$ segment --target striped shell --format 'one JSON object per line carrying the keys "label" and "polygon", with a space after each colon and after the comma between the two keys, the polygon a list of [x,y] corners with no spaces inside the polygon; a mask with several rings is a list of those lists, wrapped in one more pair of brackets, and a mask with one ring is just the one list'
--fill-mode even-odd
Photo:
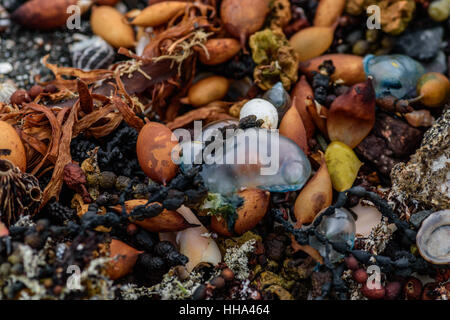
{"label": "striped shell", "polygon": [[4,103],[9,104],[11,95],[17,90],[17,88],[14,83],[10,80],[5,81],[7,82],[1,83],[0,84],[0,103]]}
{"label": "striped shell", "polygon": [[85,38],[71,46],[70,50],[72,58],[73,67],[87,71],[98,69],[106,69],[114,61],[115,57],[115,50],[111,46],[98,36],[94,36],[90,38]]}

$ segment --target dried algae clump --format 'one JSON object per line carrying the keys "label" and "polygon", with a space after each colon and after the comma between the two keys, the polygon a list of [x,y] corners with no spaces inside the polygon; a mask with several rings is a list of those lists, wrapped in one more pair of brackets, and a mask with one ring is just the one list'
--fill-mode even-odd
{"label": "dried algae clump", "polygon": [[254,76],[255,82],[262,90],[268,90],[280,80],[287,91],[298,81],[298,57],[294,50],[290,45],[282,31],[266,29],[251,35],[249,42],[252,53],[252,57],[257,65],[254,71]]}
{"label": "dried algae clump", "polygon": [[431,207],[437,210],[445,209],[450,207],[450,107],[443,114],[436,122],[425,134],[421,146],[411,158],[407,164],[401,163],[395,166],[391,172],[391,178],[393,183],[392,190],[393,196],[401,201],[412,201],[417,203],[422,207]]}

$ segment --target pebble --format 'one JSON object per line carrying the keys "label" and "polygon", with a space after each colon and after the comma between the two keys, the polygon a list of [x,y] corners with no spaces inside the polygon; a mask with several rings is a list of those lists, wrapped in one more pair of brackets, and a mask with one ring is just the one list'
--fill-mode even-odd
{"label": "pebble", "polygon": [[414,227],[418,229],[420,226],[423,220],[424,220],[434,211],[428,210],[424,210],[426,211],[421,211],[414,214],[410,216],[410,222]]}
{"label": "pebble", "polygon": [[6,62],[1,62],[0,65],[0,74],[6,74],[10,73],[13,69],[13,67],[10,63]]}
{"label": "pebble", "polygon": [[426,63],[422,63],[427,72],[431,72],[446,73],[448,67],[447,64],[447,59],[446,55],[443,51],[439,51],[435,59],[430,62]]}
{"label": "pebble", "polygon": [[406,32],[396,40],[395,45],[395,49],[400,53],[406,54],[413,58],[423,61],[428,61],[434,58],[438,53],[442,46],[442,41],[444,30],[442,27],[434,27],[436,28],[424,29],[410,32]]}

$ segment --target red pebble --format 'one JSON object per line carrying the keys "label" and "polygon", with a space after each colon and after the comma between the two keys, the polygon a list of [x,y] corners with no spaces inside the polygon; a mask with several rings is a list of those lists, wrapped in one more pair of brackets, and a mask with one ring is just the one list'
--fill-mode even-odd
{"label": "red pebble", "polygon": [[394,300],[398,298],[401,292],[401,287],[402,289],[401,283],[396,281],[395,281],[388,283],[385,288],[386,292],[385,293],[385,299],[388,300]]}
{"label": "red pebble", "polygon": [[11,96],[10,99],[10,103],[14,105],[22,105],[22,104],[31,102],[31,99],[27,92],[28,91],[26,91],[22,89],[18,89],[20,90],[16,90]]}
{"label": "red pebble", "polygon": [[38,96],[43,92],[43,87],[39,85],[35,85],[29,89],[28,93],[32,99],[34,99]]}
{"label": "red pebble", "polygon": [[369,289],[367,286],[367,284],[363,284],[365,285],[361,288],[361,293],[367,298],[371,300],[379,300],[384,298],[385,296],[386,291],[384,287],[378,288]]}
{"label": "red pebble", "polygon": [[352,255],[349,256],[344,258],[344,261],[347,267],[348,268],[352,270],[357,270],[359,268],[359,264],[355,257]]}
{"label": "red pebble", "polygon": [[352,274],[354,280],[359,283],[363,284],[367,282],[368,276],[367,272],[363,269],[362,268],[355,270]]}

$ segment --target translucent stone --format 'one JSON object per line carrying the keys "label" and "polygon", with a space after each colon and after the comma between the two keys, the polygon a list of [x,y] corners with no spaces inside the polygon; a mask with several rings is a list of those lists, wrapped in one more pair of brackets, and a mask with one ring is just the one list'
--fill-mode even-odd
{"label": "translucent stone", "polygon": [[281,82],[277,82],[272,88],[265,92],[265,93],[262,98],[267,100],[273,104],[277,110],[277,111],[279,115],[279,119],[282,119],[283,116],[287,111],[291,105],[291,101],[290,97],[288,93],[284,88]]}
{"label": "translucent stone", "polygon": [[194,131],[194,136],[192,140],[184,141],[180,143],[180,148],[183,152],[181,153],[179,158],[175,157],[179,162],[181,169],[185,172],[192,168],[192,164],[203,164],[203,155],[202,151],[206,143],[215,139],[211,138],[216,134],[218,130],[228,126],[234,125],[239,126],[239,121],[231,119],[225,120],[220,120],[210,123],[202,128],[200,127],[198,131]]}
{"label": "translucent stone", "polygon": [[387,55],[377,56],[369,55],[364,58],[363,64],[365,72],[367,76],[372,76],[374,80],[374,86],[377,98],[390,94],[399,99],[407,97],[412,97],[416,95],[416,86],[418,81],[425,71],[422,65],[415,60],[405,55]]}
{"label": "translucent stone", "polygon": [[[204,164],[201,173],[207,188],[212,192],[224,194],[231,194],[242,188],[259,188],[273,192],[284,192],[298,190],[302,188],[311,175],[311,166],[306,156],[300,148],[291,140],[279,135],[277,131],[272,131],[264,129],[251,128],[244,131],[239,129],[232,137],[226,137],[226,143],[221,145],[213,143],[207,146],[204,151],[204,159],[209,162]],[[210,151],[214,147],[214,154]]]}
{"label": "translucent stone", "polygon": [[[317,231],[333,242],[338,243],[346,243],[347,247],[353,248],[356,230],[355,221],[351,213],[344,208],[337,208],[333,214],[329,216],[324,216],[317,228]],[[310,245],[319,251],[322,257],[327,257],[332,262],[337,262],[345,256],[333,249],[331,245],[326,245],[319,241],[315,236],[310,236]]]}

